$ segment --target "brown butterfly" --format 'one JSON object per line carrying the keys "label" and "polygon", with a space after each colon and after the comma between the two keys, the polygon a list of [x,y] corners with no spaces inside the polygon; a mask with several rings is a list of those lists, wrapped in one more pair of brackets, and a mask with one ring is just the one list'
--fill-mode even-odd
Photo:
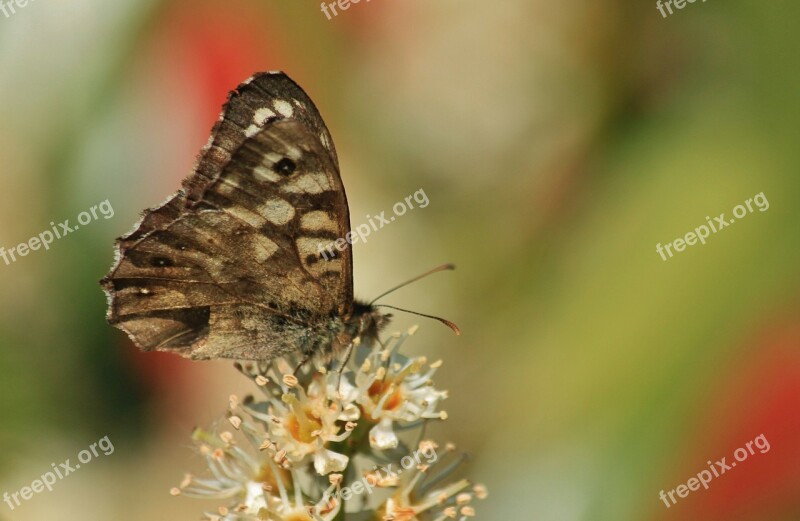
{"label": "brown butterfly", "polygon": [[[109,299],[108,322],[127,333],[141,350],[170,351],[192,359],[229,358],[266,361],[288,354],[300,354],[303,363],[315,354],[330,357],[346,349],[348,357],[354,343],[374,341],[391,316],[380,313],[374,303],[359,302],[353,299],[352,256],[350,242],[340,240],[335,250],[330,245],[350,232],[349,211],[333,141],[316,107],[303,90],[283,73],[258,73],[232,91],[191,176],[183,181],[183,188],[158,207],[145,211],[139,225],[116,241],[117,261],[101,283]],[[457,332],[454,324],[439,318]],[[452,268],[444,265],[431,271]]]}

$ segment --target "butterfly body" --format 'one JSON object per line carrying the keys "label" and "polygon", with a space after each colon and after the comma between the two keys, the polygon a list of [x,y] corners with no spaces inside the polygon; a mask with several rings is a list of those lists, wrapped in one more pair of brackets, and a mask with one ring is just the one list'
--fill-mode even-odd
{"label": "butterfly body", "polygon": [[357,337],[369,342],[389,319],[370,305],[353,300],[351,247],[348,242],[332,251],[331,244],[350,233],[349,210],[332,139],[314,104],[301,88],[282,73],[259,73],[232,92],[192,175],[183,182],[183,188],[158,207],[146,210],[136,227],[117,241],[117,261],[101,283],[109,300],[108,321],[128,334],[140,349],[169,351],[194,359],[225,358],[268,360],[288,354],[330,357],[351,345]]}

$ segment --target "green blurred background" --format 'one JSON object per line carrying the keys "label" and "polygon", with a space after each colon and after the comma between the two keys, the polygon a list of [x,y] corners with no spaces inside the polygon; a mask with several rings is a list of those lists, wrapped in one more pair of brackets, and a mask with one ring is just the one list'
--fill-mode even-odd
{"label": "green blurred background", "polygon": [[[7,249],[107,199],[115,213],[0,269],[0,492],[14,492],[107,434],[116,448],[13,511],[0,502],[0,518],[14,520],[197,519],[205,504],[167,494],[185,472],[203,467],[188,447],[191,428],[218,420],[231,393],[252,390],[227,362],[194,363],[163,354],[141,355],[104,320],[105,300],[97,282],[111,264],[113,238],[129,230],[141,209],[157,204],[187,176],[229,90],[257,70],[285,70],[314,98],[335,138],[355,226],[422,187],[431,201],[354,247],[356,294],[366,298],[443,261],[455,262],[459,270],[422,281],[387,298],[387,303],[445,316],[463,327],[461,338],[426,320],[411,346],[412,352],[445,359],[437,384],[450,390],[449,417],[435,432],[472,453],[467,475],[489,487],[490,496],[477,505],[479,518],[560,521],[797,521],[800,517],[800,294],[798,285],[800,172],[800,35],[795,27],[800,5],[789,2],[698,1],[663,19],[653,2],[390,0],[362,1],[329,21],[314,1],[38,0],[0,20],[0,245]],[[667,510],[657,494],[675,487],[763,432],[772,446]],[[771,205],[664,262],[654,245],[669,242],[762,191]],[[400,315],[396,330],[419,322]]]}

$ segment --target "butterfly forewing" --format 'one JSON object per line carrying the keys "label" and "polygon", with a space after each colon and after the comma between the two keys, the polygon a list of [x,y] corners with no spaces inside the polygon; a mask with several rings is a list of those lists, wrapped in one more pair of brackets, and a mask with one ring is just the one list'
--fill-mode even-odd
{"label": "butterfly forewing", "polygon": [[352,310],[352,259],[349,244],[334,256],[319,254],[324,248],[350,231],[346,198],[330,136],[314,105],[301,89],[282,74],[260,74],[239,87],[231,95],[192,176],[184,182],[184,188],[159,208],[146,211],[142,221],[131,233],[118,240],[118,261],[103,283],[110,300],[109,320],[128,333],[140,348],[175,351],[191,358],[217,358],[265,359],[331,342],[337,332],[331,317],[347,317]]}

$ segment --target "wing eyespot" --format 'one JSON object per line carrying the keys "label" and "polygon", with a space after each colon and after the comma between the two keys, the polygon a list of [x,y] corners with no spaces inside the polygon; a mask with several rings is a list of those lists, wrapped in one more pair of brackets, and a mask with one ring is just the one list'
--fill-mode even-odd
{"label": "wing eyespot", "polygon": [[170,267],[175,265],[172,260],[166,257],[157,256],[159,257],[153,257],[150,262],[152,267]]}
{"label": "wing eyespot", "polygon": [[274,167],[274,171],[279,174],[284,176],[288,176],[292,174],[296,169],[296,163],[292,160],[288,158],[284,157],[275,163]]}

